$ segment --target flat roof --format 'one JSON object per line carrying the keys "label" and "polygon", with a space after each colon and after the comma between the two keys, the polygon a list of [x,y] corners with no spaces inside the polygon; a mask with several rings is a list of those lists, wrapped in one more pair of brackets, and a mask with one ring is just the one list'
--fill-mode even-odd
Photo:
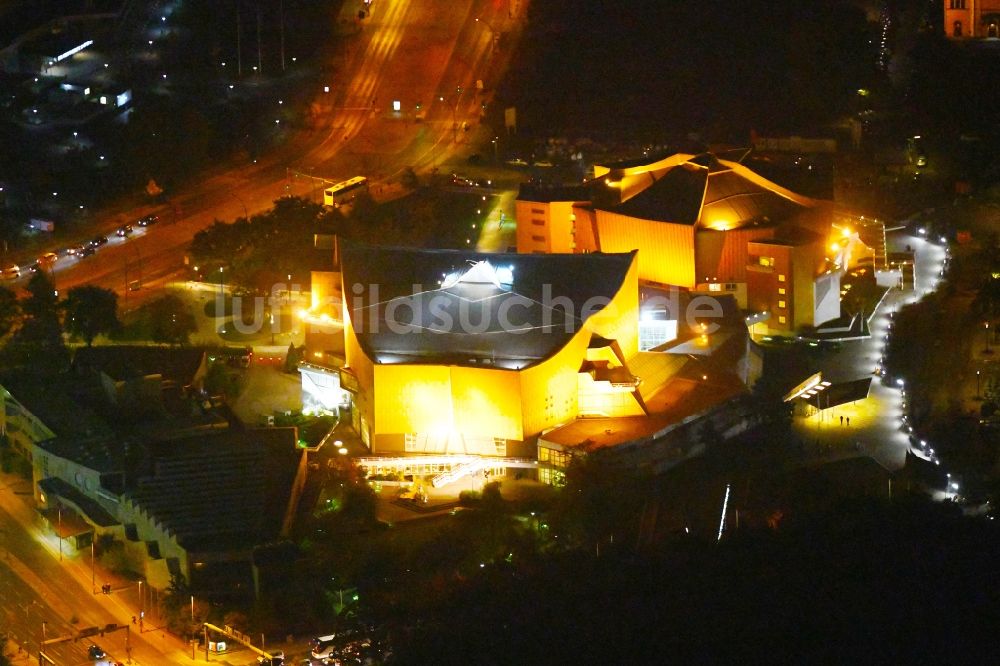
{"label": "flat roof", "polygon": [[592,192],[594,186],[593,182],[575,185],[547,185],[528,183],[524,183],[520,185],[517,199],[523,201],[547,203],[555,201],[562,202],[587,202],[591,200]]}
{"label": "flat roof", "polygon": [[598,311],[619,292],[636,254],[493,254],[447,250],[421,250],[406,248],[382,248],[345,242],[341,245],[345,294],[353,328],[365,353],[378,364],[427,363],[520,369],[544,359],[562,348],[580,329],[588,317]]}
{"label": "flat roof", "polygon": [[192,382],[205,356],[205,350],[200,348],[172,348],[138,345],[116,345],[112,346],[80,347],[75,353],[72,364],[75,370],[97,370],[118,381],[152,375],[160,375],[164,378],[186,385]]}
{"label": "flat roof", "polygon": [[216,550],[253,546],[275,539],[280,533],[303,451],[297,448],[296,428],[264,428],[248,430],[236,430],[153,444],[150,448],[145,470],[138,474],[138,481],[125,495],[153,517],[187,549]]}

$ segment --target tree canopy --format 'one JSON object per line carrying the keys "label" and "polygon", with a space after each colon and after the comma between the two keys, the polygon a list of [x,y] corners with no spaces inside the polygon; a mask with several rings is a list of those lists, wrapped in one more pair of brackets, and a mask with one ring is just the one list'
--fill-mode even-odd
{"label": "tree canopy", "polygon": [[6,336],[14,327],[20,315],[20,307],[14,292],[4,287],[0,287],[0,338]]}
{"label": "tree canopy", "polygon": [[63,304],[65,311],[65,329],[73,336],[82,338],[89,347],[98,335],[112,332],[121,325],[118,316],[117,294],[112,290],[90,285],[84,285],[70,290]]}
{"label": "tree canopy", "polygon": [[191,334],[197,330],[196,321],[188,306],[178,297],[172,294],[168,294],[149,304],[147,311],[151,339],[156,342],[175,344],[188,344]]}

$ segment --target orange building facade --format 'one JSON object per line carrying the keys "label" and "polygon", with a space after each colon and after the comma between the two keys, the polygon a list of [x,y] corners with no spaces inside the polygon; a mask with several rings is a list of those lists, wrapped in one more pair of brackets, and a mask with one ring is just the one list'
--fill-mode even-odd
{"label": "orange building facade", "polygon": [[944,28],[947,37],[954,39],[985,38],[1000,38],[1000,0],[943,0]]}
{"label": "orange building facade", "polygon": [[[545,252],[548,246],[580,253],[637,251],[639,284],[654,286],[674,286],[693,291],[731,295],[742,309],[769,314],[768,329],[788,333],[804,326],[815,326],[839,317],[839,274],[843,269],[838,251],[830,249],[832,239],[848,248],[860,242],[853,230],[835,226],[832,204],[799,195],[763,178],[738,162],[720,159],[711,154],[695,155],[678,154],[662,159],[595,167],[595,178],[579,186],[566,188],[522,187],[518,202],[518,252]],[[785,249],[772,253],[786,263],[782,273],[789,284],[780,287],[755,257],[755,244],[768,241]]]}
{"label": "orange building facade", "polygon": [[[635,254],[599,255],[482,255],[452,251],[390,250],[353,246],[343,249],[344,293],[350,294],[344,313],[345,365],[341,373],[349,376],[354,426],[367,446],[380,455],[423,454],[535,457],[534,439],[541,431],[577,418],[581,403],[600,406],[607,415],[642,414],[634,384],[629,382],[623,399],[620,386],[586,384],[580,376],[595,340],[612,341],[619,352],[607,363],[621,367],[638,352],[638,286]],[[454,317],[447,328],[415,322],[417,311]],[[511,325],[485,321],[501,314],[510,302]],[[545,322],[550,307],[570,314]],[[464,315],[458,309],[472,303],[467,326],[460,325]],[[595,280],[604,284],[600,290],[587,288]],[[440,273],[425,273],[428,265],[441,269]],[[440,279],[431,284],[424,279],[435,275]]]}

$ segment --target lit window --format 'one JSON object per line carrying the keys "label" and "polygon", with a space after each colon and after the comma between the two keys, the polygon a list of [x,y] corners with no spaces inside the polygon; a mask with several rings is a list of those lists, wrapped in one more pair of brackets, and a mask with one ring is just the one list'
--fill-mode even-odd
{"label": "lit window", "polygon": [[766,267],[774,267],[774,257],[759,256],[759,265]]}
{"label": "lit window", "polygon": [[404,438],[404,451],[413,451],[417,450],[417,433],[405,433]]}
{"label": "lit window", "polygon": [[781,287],[782,288],[778,288],[778,294],[781,295],[785,295],[786,293],[786,292],[785,288]]}
{"label": "lit window", "polygon": [[778,303],[778,308],[783,309],[787,308],[786,307],[786,301],[782,300],[779,300]]}
{"label": "lit window", "polygon": [[787,321],[785,316],[779,316],[779,323],[781,324],[785,324],[786,322]]}
{"label": "lit window", "polygon": [[786,276],[783,274],[779,274],[778,277],[778,281],[781,282],[785,282],[786,280]]}
{"label": "lit window", "polygon": [[716,292],[718,292],[722,290],[722,285],[719,283],[710,283],[709,286],[709,291]]}

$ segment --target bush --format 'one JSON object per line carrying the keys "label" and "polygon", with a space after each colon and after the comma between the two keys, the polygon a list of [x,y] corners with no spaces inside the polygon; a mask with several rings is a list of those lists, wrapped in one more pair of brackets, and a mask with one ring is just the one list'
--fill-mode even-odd
{"label": "bush", "polygon": [[469,490],[460,491],[459,498],[459,503],[463,506],[473,506],[479,504],[483,498],[479,491]]}

